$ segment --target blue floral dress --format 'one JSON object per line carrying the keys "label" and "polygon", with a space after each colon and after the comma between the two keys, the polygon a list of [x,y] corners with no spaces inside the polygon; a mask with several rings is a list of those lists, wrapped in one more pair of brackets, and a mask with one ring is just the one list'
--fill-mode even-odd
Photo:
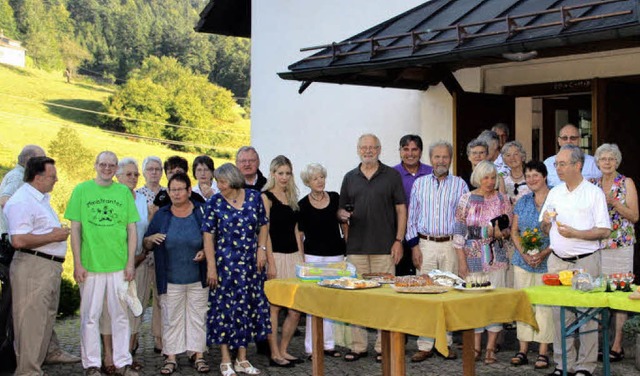
{"label": "blue floral dress", "polygon": [[206,206],[202,231],[213,233],[215,254],[218,277],[218,287],[211,291],[209,297],[210,307],[207,320],[207,344],[226,344],[231,348],[246,347],[250,342],[265,340],[271,329],[268,301],[264,292],[264,282],[266,278],[266,271],[258,272],[256,256],[258,234],[261,226],[266,225],[268,221],[261,197],[259,192],[245,188],[245,200],[241,209],[234,208],[218,193],[211,197]]}

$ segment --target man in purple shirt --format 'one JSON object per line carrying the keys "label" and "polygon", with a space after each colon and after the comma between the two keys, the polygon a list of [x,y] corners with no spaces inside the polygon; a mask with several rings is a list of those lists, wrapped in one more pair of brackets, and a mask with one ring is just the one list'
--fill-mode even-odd
{"label": "man in purple shirt", "polygon": [[[408,208],[412,188],[414,183],[417,178],[430,174],[432,171],[432,167],[421,162],[423,147],[421,136],[409,134],[401,138],[399,144],[399,148],[401,163],[393,167],[401,174],[406,199]],[[415,275],[416,271],[412,261],[412,251],[405,241],[403,241],[403,257],[399,264],[396,265],[396,275]]]}

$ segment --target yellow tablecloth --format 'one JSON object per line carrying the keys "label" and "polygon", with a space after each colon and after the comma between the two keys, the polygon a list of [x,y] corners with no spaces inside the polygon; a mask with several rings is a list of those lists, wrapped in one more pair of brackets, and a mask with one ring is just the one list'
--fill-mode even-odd
{"label": "yellow tablecloth", "polygon": [[524,289],[528,296],[532,304],[572,307],[607,307],[618,310],[640,312],[640,301],[628,299],[629,293],[619,291],[615,291],[611,293],[599,292],[583,292],[574,290],[569,286],[553,286],[541,285]]}
{"label": "yellow tablecloth", "polygon": [[322,287],[314,283],[302,282],[296,279],[276,279],[268,281],[265,285],[265,291],[269,300],[273,304],[290,308],[313,315],[373,328],[435,338],[438,351],[447,354],[446,332],[483,327],[492,323],[503,323],[515,321],[525,322],[537,328],[537,324],[529,300],[523,291],[500,288],[490,292],[474,293],[452,291],[442,294],[398,294],[388,285],[378,288],[362,290],[344,290]]}

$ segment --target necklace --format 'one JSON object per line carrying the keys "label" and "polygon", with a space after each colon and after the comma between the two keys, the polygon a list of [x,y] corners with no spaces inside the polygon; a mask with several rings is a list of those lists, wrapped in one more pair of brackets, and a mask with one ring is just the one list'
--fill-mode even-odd
{"label": "necklace", "polygon": [[230,194],[229,197],[225,197],[229,202],[230,200],[233,204],[237,203],[237,199],[238,199],[241,193],[240,190],[236,190],[236,193],[234,198],[232,199]]}
{"label": "necklace", "polygon": [[325,193],[323,190],[319,199],[314,196],[313,192],[310,193],[310,196],[313,200],[318,201],[322,201],[324,198]]}

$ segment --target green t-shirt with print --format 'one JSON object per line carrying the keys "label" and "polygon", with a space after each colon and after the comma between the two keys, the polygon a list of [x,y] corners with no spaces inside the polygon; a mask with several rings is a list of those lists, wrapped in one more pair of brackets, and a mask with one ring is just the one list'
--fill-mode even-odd
{"label": "green t-shirt with print", "polygon": [[98,185],[93,179],[76,185],[73,191],[64,216],[68,220],[81,223],[82,227],[81,254],[81,264],[89,272],[99,273],[120,271],[125,269],[128,257],[127,234],[127,224],[139,221],[139,217],[131,191],[124,185],[115,182],[108,186]]}

